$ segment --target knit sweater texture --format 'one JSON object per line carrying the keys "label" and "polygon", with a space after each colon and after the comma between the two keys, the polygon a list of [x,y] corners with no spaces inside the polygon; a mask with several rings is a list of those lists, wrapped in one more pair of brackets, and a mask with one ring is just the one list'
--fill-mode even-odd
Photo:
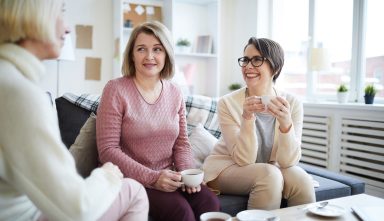
{"label": "knit sweater texture", "polygon": [[103,169],[95,169],[88,178],[84,179],[77,173],[74,160],[61,140],[56,111],[52,105],[48,95],[37,86],[38,81],[44,73],[44,67],[39,59],[28,51],[14,44],[1,44],[0,49],[0,185],[0,220],[16,220],[20,221],[29,220],[37,220],[42,213],[50,220],[68,221],[81,220],[93,221],[98,219],[110,206],[120,190],[121,186],[121,179],[114,174]]}
{"label": "knit sweater texture", "polygon": [[125,177],[136,179],[146,187],[151,188],[159,178],[161,169],[169,169],[179,171],[189,168],[194,168],[194,163],[190,144],[188,140],[186,122],[185,109],[185,105],[182,94],[179,88],[169,81],[162,80],[163,87],[160,95],[156,101],[152,104],[146,102],[134,84],[133,78],[126,77],[122,77],[108,82],[103,92],[97,114],[97,143],[100,159],[103,163],[109,161],[119,166]]}

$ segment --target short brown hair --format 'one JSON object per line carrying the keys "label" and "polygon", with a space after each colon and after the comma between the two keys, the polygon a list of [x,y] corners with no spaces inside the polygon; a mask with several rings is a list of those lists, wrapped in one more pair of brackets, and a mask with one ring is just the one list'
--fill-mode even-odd
{"label": "short brown hair", "polygon": [[156,37],[160,42],[164,48],[166,53],[165,65],[163,69],[160,74],[160,78],[165,79],[169,79],[173,77],[174,73],[174,55],[173,44],[170,32],[164,25],[159,22],[155,21],[147,22],[137,26],[132,32],[129,40],[125,49],[122,68],[122,72],[123,76],[135,76],[136,72],[134,63],[133,58],[133,51],[136,40],[139,34],[142,33],[150,34]]}
{"label": "short brown hair", "polygon": [[32,1],[18,0],[0,0],[0,44],[7,43],[16,43],[24,39],[32,39],[44,42],[54,42],[56,33],[56,20],[61,10],[63,4],[63,0],[36,0]]}
{"label": "short brown hair", "polygon": [[259,38],[251,37],[248,41],[248,42],[244,48],[244,52],[247,47],[247,46],[252,45],[260,52],[261,56],[266,57],[272,69],[274,74],[273,78],[273,82],[276,82],[276,80],[279,76],[283,67],[284,63],[284,53],[283,49],[280,45],[280,44],[270,39],[264,38]]}

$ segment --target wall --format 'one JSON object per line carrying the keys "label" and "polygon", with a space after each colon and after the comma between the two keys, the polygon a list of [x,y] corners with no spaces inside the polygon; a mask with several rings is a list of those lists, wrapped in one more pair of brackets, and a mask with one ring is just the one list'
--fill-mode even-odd
{"label": "wall", "polygon": [[[96,5],[93,0],[66,0],[66,19],[72,31],[71,35],[73,44],[76,45],[76,40],[75,25],[79,24],[86,25],[93,25],[93,49],[75,49],[75,61],[60,61],[59,67],[57,61],[44,61],[47,70],[47,74],[42,80],[40,84],[43,89],[49,91],[55,96],[57,87],[56,84],[58,68],[60,74],[59,95],[68,92],[77,94],[86,93],[93,93],[100,94],[106,82],[114,76],[112,67],[113,59],[113,50],[114,46],[113,42],[113,1],[109,0],[98,0]],[[220,96],[228,92],[228,85],[235,82],[243,83],[241,72],[237,62],[237,58],[242,56],[244,46],[250,36],[265,37],[269,37],[270,33],[267,27],[271,21],[268,15],[270,5],[268,0],[244,0],[240,1],[232,0],[221,0],[221,41],[220,45],[221,49],[220,58]],[[101,81],[89,80],[85,80],[85,57],[98,57],[102,58],[101,71]],[[119,72],[114,74],[119,77]]]}
{"label": "wall", "polygon": [[269,15],[270,9],[270,0],[244,0],[240,1],[232,0],[223,0],[221,4],[221,43],[220,66],[221,74],[220,95],[228,93],[228,85],[236,82],[244,84],[240,67],[238,66],[237,59],[242,56],[244,47],[248,40],[252,36],[259,37],[270,37],[269,23],[271,23]]}
{"label": "wall", "polygon": [[[93,49],[75,49],[75,61],[60,61],[59,66],[60,80],[59,89],[59,95],[68,92],[77,94],[88,93],[100,94],[107,81],[112,78],[113,47],[112,24],[112,6],[113,2],[110,0],[99,0],[95,1],[89,0],[66,0],[66,7],[65,18],[71,30],[71,37],[74,48],[76,44],[76,40],[75,25],[93,25]],[[58,67],[56,59],[44,62],[47,69],[47,73],[40,83],[43,89],[51,92],[53,96],[56,96],[56,84]],[[85,57],[98,57],[102,59],[101,66],[101,80],[85,80]]]}

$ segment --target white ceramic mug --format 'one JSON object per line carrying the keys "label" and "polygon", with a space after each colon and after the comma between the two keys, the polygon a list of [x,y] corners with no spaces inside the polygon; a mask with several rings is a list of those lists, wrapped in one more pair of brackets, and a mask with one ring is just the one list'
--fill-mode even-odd
{"label": "white ceramic mug", "polygon": [[271,99],[275,98],[275,96],[266,95],[262,95],[264,96],[261,96],[261,100],[264,105],[266,106],[270,103]]}
{"label": "white ceramic mug", "polygon": [[227,214],[228,213],[218,212],[207,212],[200,215],[200,221],[231,221],[232,219],[231,215]]}
{"label": "white ceramic mug", "polygon": [[181,171],[182,181],[184,184],[185,185],[189,187],[195,187],[201,184],[203,180],[204,176],[204,171],[200,169],[186,169],[188,170]]}

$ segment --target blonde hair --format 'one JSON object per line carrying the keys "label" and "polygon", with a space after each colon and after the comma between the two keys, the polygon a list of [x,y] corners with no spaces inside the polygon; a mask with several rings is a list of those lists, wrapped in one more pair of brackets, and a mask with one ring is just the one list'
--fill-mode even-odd
{"label": "blonde hair", "polygon": [[125,49],[122,68],[122,72],[123,76],[133,77],[136,73],[135,67],[133,59],[133,51],[136,40],[139,34],[142,33],[150,34],[156,37],[160,42],[164,48],[166,52],[166,56],[165,63],[164,67],[160,74],[160,78],[165,79],[169,79],[173,77],[174,73],[174,57],[173,44],[170,32],[164,25],[159,22],[155,21],[147,22],[137,26],[132,32],[129,40]]}
{"label": "blonde hair", "polygon": [[44,42],[54,42],[56,33],[56,23],[57,17],[61,11],[63,4],[63,0],[0,0],[0,44],[7,43],[16,43],[24,39],[32,39]]}

